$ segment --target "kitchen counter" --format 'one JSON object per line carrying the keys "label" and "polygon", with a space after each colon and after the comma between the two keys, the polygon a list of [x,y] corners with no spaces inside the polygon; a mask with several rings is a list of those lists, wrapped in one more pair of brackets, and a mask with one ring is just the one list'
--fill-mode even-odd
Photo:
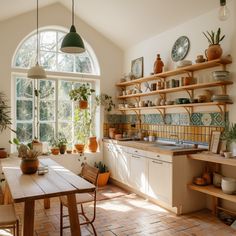
{"label": "kitchen counter", "polygon": [[140,149],[145,151],[156,152],[163,154],[178,155],[183,155],[192,154],[207,150],[206,148],[197,148],[192,145],[185,145],[179,144],[181,145],[176,145],[172,143],[156,142],[136,141],[121,141],[112,139],[104,138],[103,137],[103,141],[108,143],[121,145],[122,146],[126,146],[128,147]]}

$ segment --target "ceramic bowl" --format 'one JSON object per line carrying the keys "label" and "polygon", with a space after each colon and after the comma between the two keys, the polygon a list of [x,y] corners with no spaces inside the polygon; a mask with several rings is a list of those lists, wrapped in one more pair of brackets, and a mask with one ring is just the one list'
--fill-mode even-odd
{"label": "ceramic bowl", "polygon": [[225,177],[223,177],[222,180],[221,184],[222,190],[224,193],[229,194],[234,194],[234,193],[236,190],[236,179]]}

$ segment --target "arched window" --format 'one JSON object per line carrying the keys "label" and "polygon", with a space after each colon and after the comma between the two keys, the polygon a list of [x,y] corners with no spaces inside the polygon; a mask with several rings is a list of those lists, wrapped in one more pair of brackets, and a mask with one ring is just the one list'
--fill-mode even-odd
{"label": "arched window", "polygon": [[[70,90],[77,88],[83,83],[88,83],[91,88],[95,88],[95,81],[88,77],[91,75],[99,75],[100,72],[96,58],[90,46],[85,42],[86,51],[81,54],[66,54],[59,51],[61,42],[66,33],[59,30],[43,30],[39,32],[39,52],[40,64],[44,67],[46,71],[50,71],[46,79],[38,80],[34,80],[27,78],[26,72],[30,67],[35,65],[36,59],[36,34],[32,35],[24,40],[19,46],[13,59],[13,72],[16,71],[13,75],[14,79],[15,110],[14,123],[17,135],[21,142],[30,142],[35,136],[42,141],[49,141],[54,137],[58,137],[58,134],[61,134],[67,138],[69,144],[71,145],[77,141],[81,127],[78,124],[75,104],[70,100],[69,95]],[[90,109],[92,109],[93,103],[90,99]],[[95,128],[89,132],[94,134]],[[23,73],[17,73],[22,70]],[[81,74],[85,75],[81,78]],[[91,121],[91,117],[87,116]],[[95,127],[94,123],[91,127]]]}
{"label": "arched window", "polygon": [[[64,72],[70,72],[90,74],[98,76],[99,72],[95,56],[90,54],[93,54],[88,44],[85,42],[86,51],[81,54],[66,54],[61,52],[60,49],[61,42],[66,34],[65,32],[53,30],[44,30],[39,32],[39,53],[40,63],[44,68],[44,69],[49,71]],[[29,68],[36,64],[36,42],[37,38],[36,33],[26,39],[19,47],[14,58],[13,67],[20,68]]]}

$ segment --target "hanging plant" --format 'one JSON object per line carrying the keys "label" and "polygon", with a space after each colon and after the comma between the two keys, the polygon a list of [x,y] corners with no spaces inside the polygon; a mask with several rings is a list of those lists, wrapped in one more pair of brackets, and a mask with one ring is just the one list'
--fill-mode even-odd
{"label": "hanging plant", "polygon": [[10,128],[11,122],[10,112],[10,108],[6,103],[6,95],[4,93],[0,92],[0,132],[4,132],[2,131],[8,128],[11,130],[13,130]]}

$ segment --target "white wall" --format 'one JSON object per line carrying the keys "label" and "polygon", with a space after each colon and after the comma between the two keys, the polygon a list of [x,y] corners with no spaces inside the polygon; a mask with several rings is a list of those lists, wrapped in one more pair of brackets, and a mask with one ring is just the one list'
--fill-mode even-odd
{"label": "white wall", "polygon": [[[130,70],[131,61],[142,56],[144,57],[144,75],[149,75],[153,70],[153,65],[156,58],[156,54],[160,53],[165,66],[165,70],[169,70],[174,69],[175,66],[171,59],[171,50],[174,43],[177,38],[185,34],[190,40],[191,45],[189,53],[185,59],[195,61],[197,55],[204,54],[205,49],[208,47],[208,43],[202,33],[203,31],[212,30],[216,31],[221,26],[222,33],[226,35],[225,39],[222,41],[221,45],[223,49],[223,54],[226,55],[231,54],[234,62],[226,68],[231,72],[233,82],[236,82],[236,30],[235,24],[236,20],[236,1],[231,1],[228,5],[230,12],[230,18],[226,21],[221,21],[217,19],[218,9],[213,10],[206,14],[202,15],[161,34],[146,40],[134,46],[125,52],[124,68],[124,72],[129,72]],[[234,85],[229,87],[229,94],[235,103],[229,106],[229,118],[231,122],[236,122],[236,83]],[[235,168],[230,168],[226,166],[222,167],[223,175],[236,178]],[[197,74],[201,80],[203,79],[207,80],[211,79],[211,70],[203,71]],[[234,207],[228,202],[224,201],[224,204],[228,205],[228,207]],[[176,96],[187,95],[184,93],[180,93]],[[157,22],[156,28],[160,23],[162,22]],[[211,111],[208,107],[206,111]],[[172,17],[167,14],[167,17]]]}
{"label": "white wall", "polygon": [[[114,83],[121,75],[123,63],[123,51],[110,41],[80,19],[76,17],[75,24],[78,32],[92,47],[96,55],[100,65],[101,76],[97,78],[101,81],[100,85],[101,91],[114,96],[116,90],[110,90],[114,85]],[[0,22],[1,41],[0,48],[0,91],[2,91],[8,96],[10,105],[12,96],[11,87],[11,64],[12,58],[17,47],[22,40],[33,31],[35,30],[36,22],[36,11],[32,11],[25,14]],[[39,27],[55,26],[60,27],[69,28],[71,24],[71,13],[60,4],[54,4],[39,10]],[[10,132],[8,130],[0,134],[0,146],[9,149],[8,139],[10,141]]]}

